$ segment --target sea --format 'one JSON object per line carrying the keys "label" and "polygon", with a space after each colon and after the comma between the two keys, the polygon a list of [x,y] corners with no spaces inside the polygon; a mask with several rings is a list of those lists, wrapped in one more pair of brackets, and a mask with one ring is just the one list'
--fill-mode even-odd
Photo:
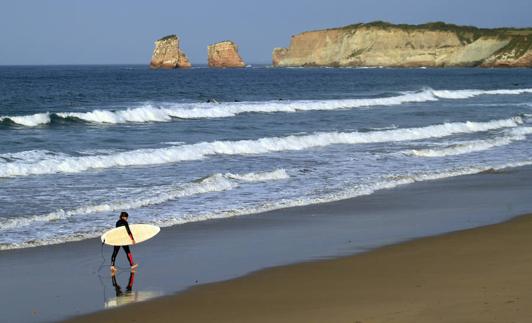
{"label": "sea", "polygon": [[532,164],[532,69],[425,68],[413,69],[372,68],[274,68],[259,65],[240,69],[212,69],[202,66],[189,69],[152,70],[142,65],[85,66],[1,66],[0,72],[0,250],[27,248],[94,238],[113,226],[121,211],[128,211],[132,223],[150,223],[165,227],[258,213],[270,210],[347,199],[417,182],[514,168]]}

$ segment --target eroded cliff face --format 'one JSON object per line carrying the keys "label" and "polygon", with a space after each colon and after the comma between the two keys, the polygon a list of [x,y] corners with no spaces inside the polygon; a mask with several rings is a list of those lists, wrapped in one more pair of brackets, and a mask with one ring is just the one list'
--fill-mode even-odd
{"label": "eroded cliff face", "polygon": [[180,49],[179,44],[179,38],[175,35],[171,35],[162,38],[156,41],[150,64],[150,68],[166,68],[170,69],[175,68],[187,68],[192,67],[187,57],[184,52]]}
{"label": "eroded cliff face", "polygon": [[224,41],[208,46],[208,63],[209,67],[222,68],[237,68],[244,67],[245,64],[238,52],[238,47],[234,42],[230,41]]}
{"label": "eroded cliff face", "polygon": [[367,66],[412,67],[478,66],[489,67],[499,66],[518,67],[532,67],[532,29],[481,29],[473,27],[463,27],[439,23],[434,23],[416,26],[410,25],[393,25],[376,21],[375,23],[353,25],[341,28],[307,32],[292,36],[289,48],[275,48],[272,54],[272,62],[274,66]]}

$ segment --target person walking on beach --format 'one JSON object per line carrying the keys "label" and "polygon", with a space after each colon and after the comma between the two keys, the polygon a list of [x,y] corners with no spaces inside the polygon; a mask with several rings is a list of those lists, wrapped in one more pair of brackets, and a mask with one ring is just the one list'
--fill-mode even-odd
{"label": "person walking on beach", "polygon": [[[121,247],[123,248],[126,253],[130,266],[132,270],[138,267],[139,265],[134,263],[133,258],[129,246],[125,245],[125,246],[114,246],[113,253],[111,259],[111,270],[114,274],[116,271],[115,263],[116,257]],[[116,227],[125,226],[128,234],[131,239],[133,244],[135,244],[135,240],[131,231],[128,224],[128,212],[121,212],[119,219],[116,223]]]}

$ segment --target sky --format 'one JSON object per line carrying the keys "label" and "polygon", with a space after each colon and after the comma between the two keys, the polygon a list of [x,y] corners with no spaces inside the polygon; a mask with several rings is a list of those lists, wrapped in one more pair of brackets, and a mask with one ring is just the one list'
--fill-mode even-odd
{"label": "sky", "polygon": [[321,0],[272,0],[264,1],[242,0],[198,0],[182,1],[160,0],[145,1],[135,0],[0,0],[0,65],[94,64],[148,64],[153,50],[155,40],[169,34],[177,34],[181,39],[181,47],[194,64],[207,64],[207,45],[224,40],[233,40],[238,44],[240,53],[247,63],[270,63],[273,47],[288,47],[291,35],[305,31],[342,26],[354,23],[382,20],[394,23],[408,23],[415,24],[437,21],[482,27],[532,27],[532,0]]}

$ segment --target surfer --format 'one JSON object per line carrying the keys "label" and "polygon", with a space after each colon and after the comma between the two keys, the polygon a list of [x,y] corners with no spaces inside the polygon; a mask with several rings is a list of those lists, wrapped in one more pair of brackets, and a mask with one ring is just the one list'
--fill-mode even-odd
{"label": "surfer", "polygon": [[[111,260],[111,270],[113,273],[116,272],[115,261],[117,255],[121,247],[123,248],[126,253],[130,266],[132,270],[138,267],[138,264],[134,264],[133,258],[129,246],[125,245],[124,246],[114,246],[114,248]],[[128,234],[131,239],[133,244],[135,244],[135,240],[129,227],[128,222],[128,212],[121,212],[119,219],[116,223],[116,227],[125,226]]]}

